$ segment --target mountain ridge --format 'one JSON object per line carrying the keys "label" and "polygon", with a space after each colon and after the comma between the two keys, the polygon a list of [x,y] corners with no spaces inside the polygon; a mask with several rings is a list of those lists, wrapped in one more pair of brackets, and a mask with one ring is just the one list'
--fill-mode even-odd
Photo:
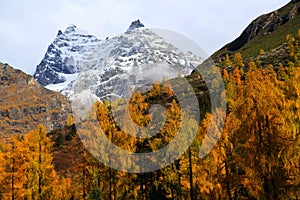
{"label": "mountain ridge", "polygon": [[[88,90],[91,91],[91,95],[95,95],[101,99],[113,95],[122,96],[124,88],[130,83],[129,87],[143,84],[140,78],[138,79],[136,73],[138,74],[142,71],[151,70],[151,65],[155,65],[160,64],[162,68],[167,65],[172,67],[174,72],[167,73],[162,70],[162,75],[170,76],[168,75],[176,76],[179,68],[183,75],[187,75],[202,62],[201,58],[189,52],[182,51],[173,45],[168,43],[160,36],[143,25],[139,19],[132,22],[128,29],[120,35],[102,40],[95,40],[95,43],[84,45],[76,52],[86,52],[86,57],[81,55],[73,56],[71,60],[76,60],[71,63],[78,63],[78,66],[71,65],[67,68],[65,62],[61,62],[60,48],[55,51],[59,53],[53,55],[52,46],[58,46],[62,43],[62,48],[66,49],[67,53],[73,49],[72,45],[76,45],[77,40],[72,44],[68,44],[69,47],[64,47],[65,41],[73,40],[74,33],[70,38],[65,39],[61,37],[70,33],[76,32],[76,26],[72,25],[68,27],[64,32],[59,32],[58,36],[49,47],[40,65],[38,65],[34,76],[38,82],[50,89],[59,91],[69,98],[73,95],[76,83],[80,91]],[[45,75],[48,76],[49,81],[42,79]],[[50,57],[58,57],[58,59],[51,59]],[[88,84],[92,88],[85,88]],[[70,60],[67,56],[63,59]],[[54,63],[48,66],[47,63]],[[74,36],[81,37],[80,34]],[[87,45],[88,51],[85,49]],[[75,70],[67,70],[70,68]]]}
{"label": "mountain ridge", "polygon": [[[211,56],[215,62],[219,63],[225,56],[227,53],[230,57],[236,52],[241,52],[247,60],[254,59],[258,55],[260,50],[270,51],[277,48],[282,44],[285,43],[285,35],[290,34],[296,35],[300,22],[300,0],[293,0],[284,6],[276,10],[266,14],[263,14],[255,19],[242,31],[241,35],[231,42],[230,42],[214,53]],[[298,28],[295,28],[296,25]]]}
{"label": "mountain ridge", "polygon": [[92,51],[100,41],[99,39],[94,36],[90,35],[86,32],[79,29],[74,25],[70,24],[63,32],[59,29],[57,36],[54,40],[48,47],[43,59],[37,67],[35,72],[33,76],[41,85],[45,86],[51,84],[56,84],[61,83],[66,81],[65,77],[58,74],[59,73],[72,74],[78,71],[80,67],[81,63],[76,58],[79,57],[83,60],[88,59],[88,53]]}
{"label": "mountain ridge", "polygon": [[0,63],[0,126],[1,136],[7,136],[7,134],[26,133],[31,130],[35,129],[38,124],[42,124],[46,126],[48,130],[51,130],[65,127],[68,116],[71,112],[71,108],[65,97],[59,93],[48,90],[34,80],[32,76],[28,75],[20,70],[13,68],[7,64]]}

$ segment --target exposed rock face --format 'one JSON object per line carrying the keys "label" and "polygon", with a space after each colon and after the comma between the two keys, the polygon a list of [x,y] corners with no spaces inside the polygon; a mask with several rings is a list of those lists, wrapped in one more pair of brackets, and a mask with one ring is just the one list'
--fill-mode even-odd
{"label": "exposed rock face", "polygon": [[[125,88],[138,87],[145,82],[144,77],[141,78],[137,76],[141,74],[146,75],[147,72],[153,76],[157,74],[167,77],[171,76],[176,77],[178,70],[184,75],[190,74],[192,70],[202,62],[204,59],[191,53],[179,49],[175,46],[167,42],[152,30],[144,27],[140,20],[133,21],[125,33],[119,35],[105,40],[97,40],[94,36],[82,35],[75,26],[70,26],[63,33],[59,32],[58,36],[49,47],[42,62],[38,66],[34,76],[37,81],[49,89],[60,92],[72,101],[72,95],[81,93],[85,95],[94,96],[101,99],[123,96]],[[67,62],[61,60],[75,60],[78,65],[66,65]],[[93,38],[86,43],[82,43],[83,38],[88,38]],[[166,71],[167,66],[174,71]],[[62,59],[62,54],[67,56]],[[159,66],[159,70],[153,70]],[[67,45],[64,44],[68,40]]]}
{"label": "exposed rock face", "polygon": [[259,17],[253,21],[251,23],[242,33],[239,37],[230,43],[224,46],[221,50],[226,49],[230,51],[236,51],[243,47],[245,44],[261,33],[265,35],[269,34],[276,30],[279,27],[290,21],[292,19],[298,14],[300,13],[300,1],[298,0],[294,0],[289,3],[288,6],[291,5],[292,8],[287,12],[283,14],[284,10],[280,9],[276,11],[266,14],[263,15]]}
{"label": "exposed rock face", "polygon": [[23,134],[31,130],[35,129],[38,124],[42,124],[46,126],[48,130],[51,130],[61,128],[66,125],[67,118],[71,110],[70,106],[66,100],[66,98],[59,93],[48,90],[35,81],[33,77],[26,74],[20,70],[14,69],[8,65],[0,63],[0,131],[1,135],[19,133]]}
{"label": "exposed rock face", "polygon": [[144,27],[144,25],[139,21],[141,20],[135,20],[137,21],[133,21],[127,31],[128,31],[138,28]]}
{"label": "exposed rock face", "polygon": [[81,63],[88,59],[88,56],[100,42],[95,36],[89,35],[85,32],[79,29],[74,25],[69,25],[64,32],[59,30],[57,36],[53,42],[49,46],[44,57],[41,62],[37,67],[34,77],[41,85],[45,86],[51,84],[56,84],[61,83],[66,81],[66,78],[60,74],[73,74],[80,70]]}

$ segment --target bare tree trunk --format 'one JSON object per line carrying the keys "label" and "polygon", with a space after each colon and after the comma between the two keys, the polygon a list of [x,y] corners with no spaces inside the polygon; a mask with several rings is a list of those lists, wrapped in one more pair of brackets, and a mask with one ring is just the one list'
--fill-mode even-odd
{"label": "bare tree trunk", "polygon": [[225,157],[225,164],[226,178],[226,188],[229,199],[230,200],[232,200],[230,189],[230,184],[229,171],[227,161]]}
{"label": "bare tree trunk", "polygon": [[[41,199],[42,189],[42,176],[41,171],[42,155],[41,156],[42,152],[41,139],[41,137],[39,139],[39,171],[38,186],[38,198],[39,200]],[[39,132],[39,135],[41,136],[41,132]]]}
{"label": "bare tree trunk", "polygon": [[109,168],[109,199],[112,200],[112,170],[113,169]]}
{"label": "bare tree trunk", "polygon": [[15,166],[14,168],[15,162],[14,155],[14,151],[15,147],[13,142],[12,147],[13,152],[12,163],[12,169],[11,180],[12,194],[12,200],[16,199],[15,198],[14,191],[15,188],[13,187],[15,187],[14,182],[15,177],[14,176]]}
{"label": "bare tree trunk", "polygon": [[193,200],[194,200],[193,185],[193,179],[192,164],[192,160],[191,149],[190,147],[188,151],[189,159],[189,170],[190,178],[189,176],[190,180],[190,199]]}
{"label": "bare tree trunk", "polygon": [[83,168],[83,173],[82,182],[83,196],[84,200],[86,198],[86,194],[85,183],[85,168]]}

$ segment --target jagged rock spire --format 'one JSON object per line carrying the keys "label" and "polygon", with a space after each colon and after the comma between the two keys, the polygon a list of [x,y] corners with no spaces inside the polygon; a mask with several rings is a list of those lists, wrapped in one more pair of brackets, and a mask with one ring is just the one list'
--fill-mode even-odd
{"label": "jagged rock spire", "polygon": [[132,22],[127,31],[142,27],[143,27],[145,26],[141,23],[139,19],[137,20]]}

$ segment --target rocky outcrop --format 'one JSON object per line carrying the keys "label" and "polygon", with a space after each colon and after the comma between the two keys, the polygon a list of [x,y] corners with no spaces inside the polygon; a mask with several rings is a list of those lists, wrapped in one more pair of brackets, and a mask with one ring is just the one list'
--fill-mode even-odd
{"label": "rocky outcrop", "polygon": [[129,27],[127,31],[127,32],[134,29],[144,27],[144,25],[139,21],[141,20],[135,20],[137,21],[133,21]]}
{"label": "rocky outcrop", "polygon": [[20,70],[15,69],[6,64],[0,64],[0,130],[1,136],[9,134],[20,133],[26,133],[31,130],[35,129],[38,124],[42,124],[46,126],[48,130],[51,130],[64,127],[68,116],[71,112],[71,109],[65,97],[59,93],[48,90],[35,81],[33,77],[26,74]]}
{"label": "rocky outcrop", "polygon": [[262,15],[251,22],[251,23],[242,33],[239,37],[230,43],[224,46],[220,51],[226,49],[229,51],[237,51],[240,49],[247,43],[254,38],[260,34],[266,35],[270,34],[276,30],[281,26],[285,24],[291,20],[297,15],[300,13],[300,2],[299,0],[295,0],[293,1],[292,1],[286,6],[281,9],[278,10],[267,14]]}
{"label": "rocky outcrop", "polygon": [[65,31],[63,32],[59,29],[57,36],[53,42],[49,46],[42,60],[39,65],[38,65],[34,74],[34,78],[42,85],[45,86],[51,84],[56,84],[61,83],[66,81],[66,78],[60,74],[73,74],[80,70],[82,63],[87,59],[89,55],[99,43],[101,41],[94,36],[90,35],[83,31],[77,28],[75,25],[72,24],[67,27]]}
{"label": "rocky outcrop", "polygon": [[[38,82],[52,90],[61,92],[63,95],[67,96],[70,101],[75,94],[96,96],[101,99],[107,99],[111,97],[122,97],[127,89],[142,86],[147,81],[156,81],[165,78],[169,78],[176,77],[179,70],[183,76],[188,74],[204,60],[191,52],[187,52],[179,49],[174,45],[168,43],[160,36],[151,29],[145,28],[139,19],[132,22],[126,32],[117,36],[100,41],[83,43],[80,38],[94,37],[82,34],[75,26],[70,26],[63,32],[59,32],[58,36],[49,47],[44,58],[38,67],[34,76]],[[73,68],[74,65],[66,65],[62,58],[66,54],[65,59],[74,60],[77,65]],[[152,80],[148,80],[149,76]]]}

